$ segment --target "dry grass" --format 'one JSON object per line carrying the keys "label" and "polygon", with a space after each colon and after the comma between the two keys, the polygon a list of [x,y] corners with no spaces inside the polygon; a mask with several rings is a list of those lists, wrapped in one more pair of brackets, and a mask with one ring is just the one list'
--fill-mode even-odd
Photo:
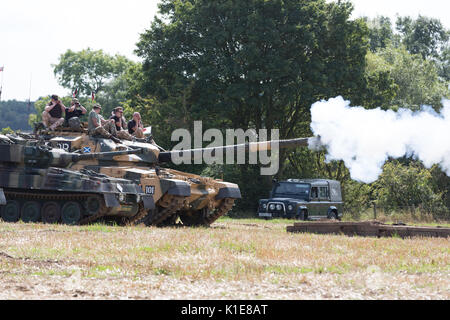
{"label": "dry grass", "polygon": [[[448,214],[442,216],[447,218],[442,221],[437,220],[432,213],[417,209],[415,210],[408,210],[386,211],[381,208],[377,208],[377,213],[376,220],[385,223],[394,223],[401,222],[406,223],[410,225],[428,225],[433,226],[437,225],[446,226],[450,226],[449,220],[450,218],[449,212]],[[346,221],[363,221],[370,220],[374,219],[374,214],[373,207],[357,213],[359,214],[356,217],[349,212],[344,212],[344,217],[342,218]]]}
{"label": "dry grass", "polygon": [[221,219],[210,228],[155,228],[133,227],[127,228],[98,225],[77,227],[31,224],[12,224],[0,223],[0,290],[0,299],[236,299],[450,299],[450,240],[440,238],[420,238],[410,239],[388,238],[369,238],[305,234],[287,234],[285,227],[293,222]]}

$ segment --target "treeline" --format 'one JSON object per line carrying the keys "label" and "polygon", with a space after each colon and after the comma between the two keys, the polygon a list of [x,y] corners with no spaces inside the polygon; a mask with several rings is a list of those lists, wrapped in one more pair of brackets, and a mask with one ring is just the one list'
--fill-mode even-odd
{"label": "treeline", "polygon": [[[179,128],[193,129],[194,121],[203,120],[203,129],[217,128],[223,131],[230,128],[253,129],[280,129],[280,139],[312,136],[310,108],[314,102],[342,95],[354,105],[395,110],[402,108],[417,110],[423,105],[429,105],[439,112],[442,98],[449,98],[450,64],[449,32],[439,20],[421,16],[417,18],[400,17],[394,22],[385,17],[351,19],[352,4],[344,1],[328,3],[324,0],[223,0],[217,1],[199,0],[187,1],[161,0],[157,15],[148,30],[141,34],[136,51],[143,63],[134,63],[121,56],[111,56],[89,49],[78,52],[69,51],[62,55],[54,70],[60,84],[73,91],[77,87],[86,100],[93,91],[107,112],[119,104],[125,107],[128,117],[135,111],[140,111],[146,125],[152,125],[157,143],[169,150],[177,143],[170,140],[172,131]],[[304,149],[280,151],[280,170],[276,178],[329,178],[341,181],[344,188],[346,210],[355,216],[374,202],[392,211],[409,206],[419,207],[439,218],[449,218],[450,202],[450,179],[436,166],[428,170],[419,162],[411,158],[388,160],[379,181],[369,185],[355,182],[342,162],[325,162],[325,152],[314,152]],[[236,205],[242,210],[255,212],[259,198],[268,196],[273,177],[260,176],[260,165],[185,165],[176,168],[238,183],[244,198]]]}
{"label": "treeline", "polygon": [[17,130],[26,131],[32,131],[32,128],[29,126],[28,121],[29,115],[35,113],[35,108],[33,102],[25,102],[13,100],[7,101],[0,101],[0,129],[4,129],[8,128],[15,131]]}

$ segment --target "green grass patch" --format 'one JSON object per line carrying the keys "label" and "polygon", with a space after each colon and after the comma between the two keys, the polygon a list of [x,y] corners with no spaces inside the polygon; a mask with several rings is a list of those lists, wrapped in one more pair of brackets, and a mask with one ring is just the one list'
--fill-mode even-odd
{"label": "green grass patch", "polygon": [[251,243],[238,242],[229,240],[224,240],[226,241],[222,241],[215,243],[217,244],[215,245],[221,249],[223,249],[237,253],[248,253],[252,254],[256,253],[256,247]]}
{"label": "green grass patch", "polygon": [[306,267],[300,267],[284,265],[270,265],[272,266],[267,266],[264,268],[264,272],[273,273],[282,275],[289,274],[303,274],[313,272],[315,271],[314,268]]}
{"label": "green grass patch", "polygon": [[110,226],[103,224],[93,224],[91,225],[80,227],[80,231],[97,232],[102,232],[107,233],[116,232],[124,229],[122,228],[124,227]]}

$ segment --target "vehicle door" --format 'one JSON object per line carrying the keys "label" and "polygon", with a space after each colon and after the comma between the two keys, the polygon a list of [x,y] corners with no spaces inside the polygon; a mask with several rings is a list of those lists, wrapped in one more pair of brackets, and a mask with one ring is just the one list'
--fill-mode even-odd
{"label": "vehicle door", "polygon": [[318,196],[320,204],[319,203],[318,210],[318,215],[322,217],[327,217],[328,213],[328,210],[330,206],[329,186],[319,186],[318,189]]}
{"label": "vehicle door", "polygon": [[317,186],[313,186],[312,185],[311,190],[310,200],[308,208],[308,213],[309,217],[318,216],[320,211],[319,190]]}

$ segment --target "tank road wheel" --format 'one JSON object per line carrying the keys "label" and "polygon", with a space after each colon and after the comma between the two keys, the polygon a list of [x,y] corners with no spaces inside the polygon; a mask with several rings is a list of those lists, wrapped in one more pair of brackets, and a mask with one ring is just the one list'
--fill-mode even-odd
{"label": "tank road wheel", "polygon": [[1,215],[2,219],[6,222],[15,222],[19,221],[20,217],[20,204],[18,201],[14,200],[9,200],[5,206],[4,205],[1,211]]}
{"label": "tank road wheel", "polygon": [[81,219],[81,210],[79,204],[75,202],[68,202],[62,207],[61,214],[61,219],[64,224],[73,225],[74,225],[78,224]]}
{"label": "tank road wheel", "polygon": [[226,215],[232,208],[234,204],[235,200],[234,198],[226,198],[221,201],[219,206],[213,211],[212,211],[207,208],[202,209],[197,211],[185,211],[180,214],[180,218],[184,225],[189,226],[209,226],[222,216]]}
{"label": "tank road wheel", "polygon": [[207,208],[200,209],[202,210],[184,212],[180,214],[180,218],[184,226],[207,226],[208,224],[205,219],[209,213],[211,211]]}
{"label": "tank road wheel", "polygon": [[86,212],[89,216],[93,216],[97,214],[100,210],[102,206],[101,201],[100,203],[100,198],[96,196],[91,196],[87,198],[84,204],[86,211]]}
{"label": "tank road wheel", "polygon": [[58,223],[61,217],[61,209],[59,204],[55,202],[45,202],[41,209],[42,222],[47,223]]}
{"label": "tank road wheel", "polygon": [[165,220],[161,222],[158,226],[163,227],[169,227],[176,226],[177,218],[178,220],[178,216],[176,213]]}
{"label": "tank road wheel", "polygon": [[41,219],[41,205],[39,202],[33,201],[28,201],[22,206],[21,213],[21,220],[26,223],[35,223],[40,221]]}

